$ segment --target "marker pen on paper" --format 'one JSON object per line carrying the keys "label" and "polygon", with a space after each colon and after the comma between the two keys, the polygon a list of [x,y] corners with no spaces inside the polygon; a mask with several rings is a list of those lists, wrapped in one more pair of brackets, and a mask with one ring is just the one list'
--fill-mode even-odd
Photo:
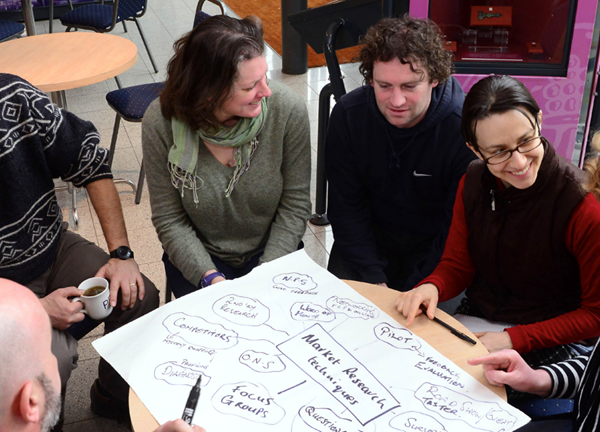
{"label": "marker pen on paper", "polygon": [[[432,320],[436,322],[449,330],[454,335],[461,339],[466,341],[474,345],[478,342],[474,340],[465,334],[456,329],[438,318],[434,316]],[[420,308],[424,313],[428,318],[427,312],[427,308],[423,305],[421,305]]]}
{"label": "marker pen on paper", "polygon": [[200,388],[202,377],[201,373],[196,383],[193,387],[188,398],[182,417],[183,420],[191,426],[193,418],[200,395]]}

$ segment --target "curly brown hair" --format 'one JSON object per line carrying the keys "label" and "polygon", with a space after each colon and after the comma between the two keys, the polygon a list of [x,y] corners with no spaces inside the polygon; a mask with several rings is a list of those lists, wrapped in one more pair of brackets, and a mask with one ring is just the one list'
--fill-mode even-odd
{"label": "curly brown hair", "polygon": [[214,113],[227,99],[238,76],[240,62],[265,54],[262,23],[258,17],[248,16],[241,20],[227,16],[213,16],[205,20],[174,43],[175,54],[168,64],[166,85],[160,96],[161,110],[164,117],[168,119],[175,116],[185,123],[193,130],[216,131],[219,125]]}
{"label": "curly brown hair", "polygon": [[366,83],[370,83],[373,77],[373,69],[375,61],[387,62],[396,58],[403,64],[409,64],[412,71],[416,73],[421,72],[415,66],[424,68],[428,73],[430,83],[436,80],[441,84],[445,83],[450,77],[452,72],[452,54],[444,48],[444,36],[438,26],[432,21],[428,19],[417,19],[406,14],[400,18],[387,18],[383,19],[369,29],[361,41],[362,47],[357,58],[360,63],[359,71],[363,76]]}

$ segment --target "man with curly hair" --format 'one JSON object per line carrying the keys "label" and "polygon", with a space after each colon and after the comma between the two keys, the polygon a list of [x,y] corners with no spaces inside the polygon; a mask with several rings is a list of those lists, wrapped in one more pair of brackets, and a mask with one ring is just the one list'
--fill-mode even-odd
{"label": "man with curly hair", "polygon": [[405,17],[384,19],[369,29],[363,40],[359,58],[365,85],[347,94],[335,105],[330,119],[326,148],[326,172],[329,183],[328,216],[331,222],[335,239],[327,269],[340,278],[363,281],[402,290],[410,289],[432,272],[441,257],[450,224],[457,186],[468,165],[474,158],[461,135],[460,126],[464,93],[458,81],[451,76],[451,54],[444,49],[443,35],[433,21]]}

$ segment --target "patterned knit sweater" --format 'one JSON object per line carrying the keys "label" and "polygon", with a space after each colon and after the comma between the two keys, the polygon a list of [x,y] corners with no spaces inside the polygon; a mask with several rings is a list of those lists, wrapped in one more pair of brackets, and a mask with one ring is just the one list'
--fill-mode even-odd
{"label": "patterned knit sweater", "polygon": [[108,164],[108,150],[98,147],[100,136],[92,124],[56,107],[45,94],[17,76],[0,73],[0,277],[25,284],[44,273],[54,261],[60,235],[62,213],[55,194],[53,178],[60,178],[81,187],[96,180],[112,177]]}

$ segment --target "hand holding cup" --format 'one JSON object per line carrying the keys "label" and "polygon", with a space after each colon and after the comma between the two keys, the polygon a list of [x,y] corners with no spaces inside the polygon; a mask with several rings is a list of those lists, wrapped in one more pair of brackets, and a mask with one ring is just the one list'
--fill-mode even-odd
{"label": "hand holding cup", "polygon": [[100,277],[94,277],[85,280],[77,288],[84,292],[81,296],[73,298],[71,302],[82,302],[85,307],[81,311],[95,320],[102,320],[109,316],[113,309],[109,302],[110,293],[108,280]]}

